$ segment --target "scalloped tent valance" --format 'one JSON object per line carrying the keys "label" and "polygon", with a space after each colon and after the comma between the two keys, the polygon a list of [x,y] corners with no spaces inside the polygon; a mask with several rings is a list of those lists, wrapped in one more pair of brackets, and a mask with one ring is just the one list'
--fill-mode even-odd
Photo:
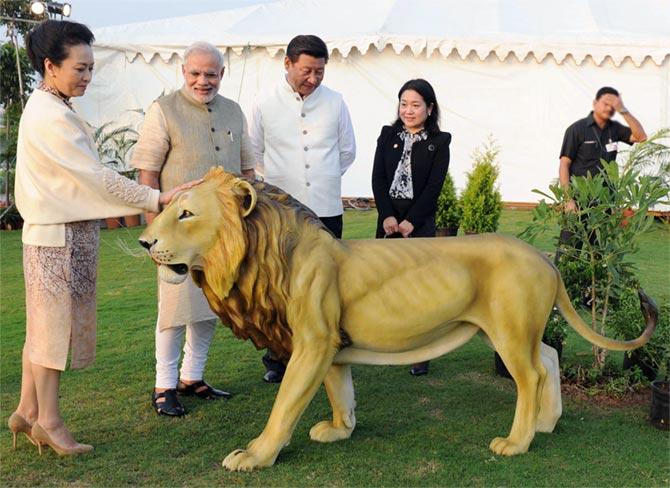
{"label": "scalloped tent valance", "polygon": [[140,55],[147,62],[157,55],[167,62],[173,55],[181,56],[185,47],[196,40],[205,40],[241,55],[245,48],[264,49],[273,57],[298,33],[316,33],[325,40],[331,52],[336,51],[343,57],[349,56],[354,48],[364,55],[371,47],[381,51],[390,46],[398,55],[408,47],[415,56],[430,56],[437,52],[445,58],[455,52],[463,60],[473,52],[482,61],[492,53],[501,61],[513,54],[519,61],[531,56],[539,63],[550,55],[560,64],[570,57],[579,65],[589,58],[598,66],[608,58],[618,67],[627,57],[638,67],[649,57],[659,67],[670,54],[670,5],[667,0],[639,0],[633,4],[627,0],[567,0],[560,2],[544,0],[371,0],[285,0],[276,2],[189,16],[104,28],[96,31],[96,48],[123,52],[131,63]]}

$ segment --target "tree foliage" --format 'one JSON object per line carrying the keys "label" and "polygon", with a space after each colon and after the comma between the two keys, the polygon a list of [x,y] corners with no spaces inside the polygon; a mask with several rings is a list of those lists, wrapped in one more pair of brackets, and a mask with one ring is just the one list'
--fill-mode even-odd
{"label": "tree foliage", "polygon": [[447,229],[458,229],[460,222],[462,212],[460,202],[457,196],[456,190],[453,179],[448,171],[447,173],[441,191],[438,197],[436,217],[436,227]]}
{"label": "tree foliage", "polygon": [[490,138],[480,149],[476,149],[473,154],[474,163],[472,171],[467,174],[467,183],[461,198],[462,215],[461,220],[461,226],[464,231],[474,233],[494,232],[497,230],[502,209],[501,195],[496,183],[499,173],[496,159],[500,151],[494,140]]}
{"label": "tree foliage", "polygon": [[2,0],[0,3],[0,17],[4,17],[10,19],[18,19],[15,21],[0,19],[0,24],[9,29],[10,22],[22,37],[31,29],[34,24],[34,21],[37,20],[30,10],[31,2],[24,0]]}

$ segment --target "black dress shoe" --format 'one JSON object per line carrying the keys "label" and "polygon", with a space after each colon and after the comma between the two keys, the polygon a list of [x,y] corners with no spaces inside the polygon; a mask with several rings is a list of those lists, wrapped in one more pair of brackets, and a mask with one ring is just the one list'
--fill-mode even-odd
{"label": "black dress shoe", "polygon": [[413,365],[411,369],[410,370],[410,374],[414,376],[420,376],[428,374],[429,367],[429,363],[427,360],[426,362],[416,363],[418,364]]}
{"label": "black dress shoe", "polygon": [[268,383],[281,383],[281,382],[283,378],[283,373],[278,372],[274,370],[267,370],[263,377],[263,380]]}
{"label": "black dress shoe", "polygon": [[211,400],[222,398],[228,399],[233,395],[226,391],[220,390],[212,387],[203,380],[191,384],[187,384],[180,381],[177,387],[177,393],[186,396],[196,396],[202,399]]}
{"label": "black dress shoe", "polygon": [[[175,389],[169,389],[165,391],[158,393],[154,391],[152,394],[152,405],[156,412],[161,415],[176,417],[181,417],[185,415],[186,411],[183,406],[179,401],[177,397],[177,393]],[[164,398],[164,401],[157,401]]]}

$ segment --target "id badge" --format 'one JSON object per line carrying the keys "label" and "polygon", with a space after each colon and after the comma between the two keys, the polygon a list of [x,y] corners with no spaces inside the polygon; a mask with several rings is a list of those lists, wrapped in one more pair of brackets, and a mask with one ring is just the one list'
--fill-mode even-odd
{"label": "id badge", "polygon": [[618,143],[616,142],[611,142],[606,145],[606,150],[608,153],[617,151],[618,149]]}

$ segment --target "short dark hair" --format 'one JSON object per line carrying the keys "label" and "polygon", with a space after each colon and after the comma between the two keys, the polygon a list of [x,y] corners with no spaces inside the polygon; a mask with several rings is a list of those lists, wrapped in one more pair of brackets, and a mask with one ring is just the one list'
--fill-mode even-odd
{"label": "short dark hair", "polygon": [[600,88],[597,92],[595,98],[595,100],[597,100],[603,96],[603,95],[610,94],[617,96],[619,96],[619,92],[614,88],[612,87],[607,86]]}
{"label": "short dark hair", "polygon": [[82,44],[91,45],[94,40],[94,36],[90,29],[84,25],[76,22],[55,20],[48,20],[39,24],[29,31],[25,38],[26,51],[33,67],[44,78],[44,62],[47,58],[57,66],[69,56],[69,47]]}
{"label": "short dark hair", "polygon": [[305,54],[317,58],[324,58],[326,63],[328,62],[329,56],[327,47],[324,41],[316,35],[297,35],[289,43],[286,50],[286,55],[292,63],[297,62],[300,55]]}
{"label": "short dark hair", "polygon": [[[432,106],[431,112],[428,116],[425,122],[424,127],[428,133],[433,134],[440,132],[439,123],[440,113],[434,90],[430,83],[423,79],[413,79],[406,82],[401,88],[398,93],[398,100],[400,101],[403,93],[408,90],[412,90],[417,92],[421,96],[428,107]],[[393,125],[396,128],[402,128],[403,124],[399,115]]]}

